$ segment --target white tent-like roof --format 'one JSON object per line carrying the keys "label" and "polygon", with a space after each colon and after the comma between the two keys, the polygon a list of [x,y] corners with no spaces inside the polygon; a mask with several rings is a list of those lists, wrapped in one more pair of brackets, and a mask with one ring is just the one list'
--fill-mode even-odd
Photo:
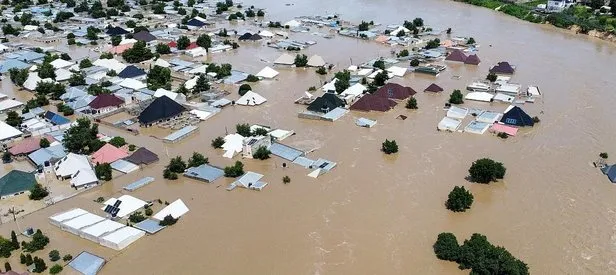
{"label": "white tent-like roof", "polygon": [[468,113],[469,111],[468,109],[464,108],[457,107],[455,106],[451,106],[447,112],[447,117],[453,118],[456,119],[464,119]]}
{"label": "white tent-like roof", "polygon": [[71,185],[75,187],[79,187],[97,183],[98,179],[93,169],[91,168],[81,168],[73,175],[70,181]]}
{"label": "white tent-like roof", "polygon": [[154,62],[154,66],[158,66],[166,68],[170,67],[171,65],[170,63],[161,58],[159,58]]}
{"label": "white tent-like roof", "polygon": [[124,195],[118,198],[111,198],[106,201],[101,209],[103,210],[109,205],[113,205],[119,200],[121,202],[118,207],[120,209],[116,216],[123,218],[127,218],[131,214],[139,209],[144,207],[148,203],[144,201],[129,195]]}
{"label": "white tent-like roof", "polygon": [[66,231],[70,232],[76,235],[79,235],[79,231],[83,228],[100,222],[105,219],[95,214],[89,213],[85,214],[77,217],[66,221],[62,223],[61,228]]}
{"label": "white tent-like roof", "polygon": [[188,71],[189,74],[204,74],[206,73],[207,65],[201,65],[201,66],[194,68]]}
{"label": "white tent-like roof", "polygon": [[455,119],[447,117],[445,117],[438,123],[437,128],[440,130],[452,131],[452,132],[457,130],[462,122],[462,121]]}
{"label": "white tent-like roof", "polygon": [[93,65],[94,65],[106,68],[109,70],[113,70],[117,73],[119,73],[127,67],[127,65],[115,59],[99,59],[95,61],[94,60]]}
{"label": "white tent-like roof", "polygon": [[56,77],[56,81],[64,81],[70,79],[70,78],[73,74],[73,73],[66,69],[58,69],[55,71]]}
{"label": "white tent-like roof", "polygon": [[75,153],[70,153],[61,160],[55,164],[55,172],[57,176],[64,177],[72,176],[76,173],[81,169],[92,169],[89,162],[87,156],[83,155],[73,154]]}
{"label": "white tent-like roof", "polygon": [[331,91],[336,91],[335,84],[338,80],[339,79],[335,78],[330,82],[326,83],[322,88],[324,92]]}
{"label": "white tent-like roof", "polygon": [[193,57],[207,56],[207,51],[205,48],[201,47],[197,47],[192,49],[186,50],[186,54],[191,55],[189,56]]}
{"label": "white tent-like roof", "polygon": [[274,36],[274,33],[271,32],[267,30],[261,30],[263,31],[259,32],[259,35],[263,37],[267,37],[270,38]]}
{"label": "white tent-like roof", "polygon": [[183,84],[186,89],[192,90],[196,85],[197,79],[198,81],[199,76],[196,76],[191,79],[188,80]]}
{"label": "white tent-like roof", "polygon": [[322,57],[318,55],[314,55],[309,58],[307,65],[313,67],[318,67],[325,66],[326,63]]}
{"label": "white tent-like roof", "polygon": [[402,30],[407,35],[412,33],[411,31],[403,26],[398,26],[398,28],[396,28],[396,30],[390,32],[391,37],[392,36],[397,36]]}
{"label": "white tent-like roof", "polygon": [[205,120],[212,116],[212,113],[210,112],[199,110],[191,110],[190,113],[194,115],[200,119],[201,120]]}
{"label": "white tent-like roof", "polygon": [[106,220],[100,222],[96,224],[86,227],[82,229],[79,235],[84,238],[85,238],[94,242],[99,242],[99,237],[100,237],[108,233],[113,232],[121,228],[125,227],[125,225],[111,220],[106,219]]}
{"label": "white tent-like roof", "polygon": [[23,106],[23,102],[11,99],[8,99],[0,101],[0,112],[3,111],[21,106],[22,104]]}
{"label": "white tent-like roof", "polygon": [[131,227],[128,226],[121,228],[116,231],[106,235],[100,239],[100,244],[107,247],[111,248],[115,250],[121,250],[125,248],[137,240],[145,235],[145,232],[138,229]]}
{"label": "white tent-like roof", "polygon": [[80,208],[75,208],[62,213],[57,214],[49,218],[51,223],[59,227],[60,227],[63,222],[85,214],[88,213],[88,212]]}
{"label": "white tent-like roof", "polygon": [[223,144],[222,149],[226,152],[222,155],[227,158],[233,158],[234,155],[240,152],[242,152],[243,147],[243,143],[244,137],[236,133],[234,134],[230,134],[224,137],[224,139],[225,143]]}
{"label": "white tent-like roof", "polygon": [[181,199],[178,199],[167,206],[153,216],[153,218],[159,220],[163,220],[166,216],[170,215],[174,218],[177,219],[187,213],[190,210],[188,208]]}
{"label": "white tent-like roof", "polygon": [[147,87],[147,85],[140,81],[135,79],[129,78],[127,78],[123,80],[117,85],[134,90],[138,90],[143,89]]}
{"label": "white tent-like roof", "polygon": [[256,74],[257,77],[268,78],[266,79],[271,79],[275,77],[279,74],[279,72],[273,69],[268,66],[267,66],[260,71],[260,72]]}
{"label": "white tent-like roof", "polygon": [[290,26],[288,27],[293,28],[301,26],[301,22],[300,22],[296,20],[291,20],[283,24],[283,26]]}
{"label": "white tent-like roof", "polygon": [[288,53],[284,53],[274,61],[274,64],[287,65],[293,65],[295,60],[295,58],[289,54]]}
{"label": "white tent-like roof", "polygon": [[493,94],[485,92],[469,92],[465,97],[465,99],[470,100],[485,102],[490,102],[494,96]]}
{"label": "white tent-like roof", "polygon": [[253,106],[262,104],[267,101],[267,99],[260,95],[252,91],[249,91],[241,97],[236,101],[236,104],[241,105],[249,106]]}
{"label": "white tent-like roof", "polygon": [[68,67],[73,65],[75,63],[61,59],[58,58],[49,63],[56,69],[58,69]]}
{"label": "white tent-like roof", "polygon": [[400,67],[396,66],[393,66],[389,68],[388,67],[387,71],[395,76],[400,77],[404,77],[407,71],[407,68]]}
{"label": "white tent-like roof", "polygon": [[177,102],[185,102],[186,100],[186,96],[182,94],[169,91],[165,89],[160,88],[156,90],[154,94],[154,97],[159,97],[166,96],[172,99]]}
{"label": "white tent-like roof", "polygon": [[121,40],[120,45],[133,44],[138,42],[138,40],[130,38],[129,39],[125,39]]}
{"label": "white tent-like roof", "polygon": [[349,96],[356,97],[362,94],[367,88],[363,85],[359,83],[357,83],[352,86],[348,88],[341,93],[341,96]]}
{"label": "white tent-like roof", "polygon": [[365,68],[367,69],[360,69],[357,73],[358,76],[366,76],[370,75],[373,71],[373,69]]}

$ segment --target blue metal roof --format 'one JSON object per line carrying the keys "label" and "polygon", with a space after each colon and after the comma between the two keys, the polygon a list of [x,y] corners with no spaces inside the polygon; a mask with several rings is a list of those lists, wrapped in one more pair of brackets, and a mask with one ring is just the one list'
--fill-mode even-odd
{"label": "blue metal roof", "polygon": [[224,171],[216,167],[211,166],[206,164],[200,166],[188,168],[187,172],[184,174],[185,176],[205,181],[210,183],[223,176],[224,176]]}
{"label": "blue metal roof", "polygon": [[59,160],[67,155],[64,148],[62,144],[51,146],[47,148],[42,148],[29,154],[28,157],[32,162],[38,166],[44,166],[46,161],[52,162],[54,160]]}
{"label": "blue metal roof", "polygon": [[140,229],[150,234],[154,234],[161,230],[165,228],[165,226],[161,226],[159,221],[154,220],[150,219],[147,219],[143,221],[133,225],[134,228]]}
{"label": "blue metal roof", "polygon": [[155,179],[152,177],[144,177],[128,185],[123,187],[123,189],[129,191],[133,191],[146,185],[154,181]]}
{"label": "blue metal roof", "polygon": [[70,120],[60,115],[50,111],[47,111],[44,116],[47,119],[52,123],[55,125],[61,125],[66,124],[71,122]]}
{"label": "blue metal roof", "polygon": [[96,275],[105,263],[105,259],[102,258],[90,253],[84,251],[69,263],[71,267],[85,275]]}
{"label": "blue metal roof", "polygon": [[190,125],[185,127],[165,137],[164,140],[172,142],[174,142],[197,130],[199,128],[196,126]]}
{"label": "blue metal roof", "polygon": [[0,73],[7,73],[9,70],[14,68],[19,69],[25,69],[30,67],[31,65],[25,63],[19,60],[13,59],[8,59],[0,63]]}
{"label": "blue metal roof", "polygon": [[290,161],[294,161],[297,158],[304,155],[304,154],[305,153],[300,150],[293,148],[289,146],[278,143],[273,143],[270,147],[269,149],[272,154],[282,158]]}
{"label": "blue metal roof", "polygon": [[24,51],[20,51],[13,53],[16,57],[15,59],[20,60],[18,61],[31,62],[37,60],[42,59],[46,56],[45,55],[41,53],[39,53],[32,51],[22,50]]}
{"label": "blue metal roof", "polygon": [[137,67],[133,65],[130,65],[128,66],[118,74],[118,77],[125,78],[132,78],[141,76],[146,75],[146,72],[144,70]]}

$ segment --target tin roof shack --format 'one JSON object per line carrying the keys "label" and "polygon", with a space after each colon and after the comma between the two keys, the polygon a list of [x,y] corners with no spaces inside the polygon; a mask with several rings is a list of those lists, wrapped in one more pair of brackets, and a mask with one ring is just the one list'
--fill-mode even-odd
{"label": "tin roof shack", "polygon": [[28,192],[37,183],[34,174],[18,170],[12,170],[7,174],[0,178],[0,199],[5,199]]}
{"label": "tin roof shack", "polygon": [[243,140],[242,153],[243,157],[252,159],[254,154],[260,147],[264,147],[264,148],[268,149],[272,146],[271,138],[268,134],[267,136],[263,136],[249,137]]}
{"label": "tin roof shack", "polygon": [[224,176],[224,170],[214,166],[204,164],[197,167],[192,167],[188,168],[184,175],[184,176],[207,182],[207,183],[211,183],[219,178]]}
{"label": "tin roof shack", "polygon": [[256,190],[260,191],[269,183],[266,183],[259,180],[264,177],[263,175],[253,172],[248,171],[250,172],[247,172],[230,186],[232,188],[228,188],[228,190],[231,190],[236,187],[240,187],[248,189]]}

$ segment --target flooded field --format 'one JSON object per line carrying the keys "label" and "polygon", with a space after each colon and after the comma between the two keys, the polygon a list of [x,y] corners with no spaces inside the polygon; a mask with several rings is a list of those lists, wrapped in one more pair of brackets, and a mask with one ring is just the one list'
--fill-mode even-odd
{"label": "flooded field", "polygon": [[[411,86],[417,91],[418,111],[406,110],[401,103],[392,111],[381,114],[351,112],[335,123],[298,119],[296,113],[306,107],[292,103],[311,86],[319,86],[330,77],[319,76],[311,69],[281,69],[277,79],[250,85],[269,101],[258,107],[230,106],[200,125],[199,133],[176,144],[165,144],[151,136],[162,137],[170,132],[158,128],[142,129],[138,137],[101,125],[101,132],[110,135],[122,135],[130,143],[146,147],[160,155],[160,162],[17,220],[0,226],[0,233],[5,237],[13,229],[29,226],[40,228],[52,238],[48,248],[75,255],[84,249],[109,260],[101,274],[468,274],[453,263],[437,260],[431,247],[439,232],[454,232],[461,241],[475,232],[485,234],[492,243],[505,247],[514,255],[528,264],[533,274],[616,274],[616,195],[616,188],[591,164],[602,151],[616,154],[611,134],[616,127],[614,104],[616,47],[608,43],[521,21],[484,9],[444,0],[428,1],[319,1],[289,1],[290,7],[278,1],[247,1],[243,4],[267,8],[269,19],[283,22],[296,16],[339,12],[346,21],[372,20],[385,24],[396,24],[421,16],[429,25],[441,29],[452,27],[455,35],[473,36],[481,45],[479,53],[482,63],[477,67],[452,64],[438,78],[409,74],[393,81]],[[261,192],[238,190],[229,193],[224,189],[231,180],[223,179],[209,185],[181,177],[176,181],[162,180],[162,170],[171,156],[182,155],[186,160],[193,151],[203,152],[216,166],[226,166],[235,161],[221,157],[223,152],[211,149],[210,140],[233,130],[238,121],[294,130],[297,134],[283,142],[304,149],[316,149],[309,157],[325,157],[339,164],[333,171],[316,179],[306,177],[308,171],[295,166],[282,169],[282,159],[275,157],[266,161],[245,160],[246,170],[260,172],[269,186]],[[504,60],[518,66],[512,81],[525,85],[538,85],[544,94],[543,101],[522,107],[532,116],[540,116],[541,123],[505,141],[490,135],[436,132],[436,125],[444,115],[442,107],[453,89],[462,89],[474,79],[483,78],[491,65]],[[95,198],[118,195],[122,186],[145,176],[156,176],[155,182],[131,194],[142,199],[170,201],[181,198],[191,210],[177,224],[155,235],[141,239],[119,253],[62,231],[47,223],[50,215],[76,207],[101,213]],[[295,39],[316,40],[317,44],[304,51],[305,55],[317,54],[340,69],[381,56],[390,56],[390,48],[376,43],[339,37],[327,39],[307,34],[293,34]],[[242,43],[238,52],[211,55],[210,61],[230,63],[237,69],[255,73],[281,54],[275,49]],[[504,181],[489,185],[471,184],[465,180],[470,162],[483,157],[490,157],[506,164],[507,175]],[[461,214],[445,210],[444,203],[454,185],[465,185],[476,197],[471,210]],[[397,140],[401,151],[396,156],[386,156],[378,150],[385,138]],[[358,117],[374,118],[379,123],[371,129],[357,127],[353,121]],[[502,111],[507,105],[495,103],[467,103],[463,105]],[[421,93],[433,81],[446,90],[439,95]],[[11,94],[12,86],[5,79],[2,89]],[[289,175],[293,182],[284,185],[281,178]],[[238,99],[237,90],[231,90],[230,99]],[[408,116],[406,120],[395,119],[400,114]]]}

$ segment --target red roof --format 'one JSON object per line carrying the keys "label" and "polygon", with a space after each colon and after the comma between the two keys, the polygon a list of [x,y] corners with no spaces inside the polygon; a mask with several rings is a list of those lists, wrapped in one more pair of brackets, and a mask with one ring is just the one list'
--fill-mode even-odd
{"label": "red roof", "polygon": [[127,152],[108,143],[107,143],[96,152],[91,155],[93,164],[112,163],[120,159],[124,158],[128,156]]}
{"label": "red roof", "polygon": [[[40,149],[40,140],[44,137],[31,137],[22,140],[14,144],[8,151],[13,155],[28,154]],[[54,140],[53,138],[48,136],[44,136],[51,144]]]}
{"label": "red roof", "polygon": [[393,99],[403,100],[417,93],[412,88],[403,86],[395,83],[387,83],[376,91],[374,94],[381,97]]}
{"label": "red roof", "polygon": [[197,42],[193,42],[189,44],[186,49],[188,50],[193,49],[198,47],[199,46],[195,43]]}
{"label": "red roof", "polygon": [[461,50],[457,49],[455,49],[447,56],[445,60],[450,61],[461,62],[465,62],[467,58],[467,57]]}
{"label": "red roof", "polygon": [[443,90],[443,88],[442,88],[436,84],[432,83],[431,85],[427,87],[424,91],[429,92],[442,92]]}
{"label": "red roof", "polygon": [[89,106],[94,109],[99,109],[112,106],[116,106],[116,107],[121,105],[124,104],[124,100],[112,94],[99,94],[93,101],[89,103]]}
{"label": "red roof", "polygon": [[378,111],[383,112],[388,111],[396,106],[397,104],[396,102],[390,99],[372,94],[366,94],[352,105],[351,104],[350,110],[367,111]]}
{"label": "red roof", "polygon": [[468,56],[464,63],[466,64],[475,65],[479,65],[480,61],[481,62],[478,56],[474,54]]}
{"label": "red roof", "polygon": [[177,43],[176,41],[172,41],[167,44],[169,47],[175,48],[177,47]]}

